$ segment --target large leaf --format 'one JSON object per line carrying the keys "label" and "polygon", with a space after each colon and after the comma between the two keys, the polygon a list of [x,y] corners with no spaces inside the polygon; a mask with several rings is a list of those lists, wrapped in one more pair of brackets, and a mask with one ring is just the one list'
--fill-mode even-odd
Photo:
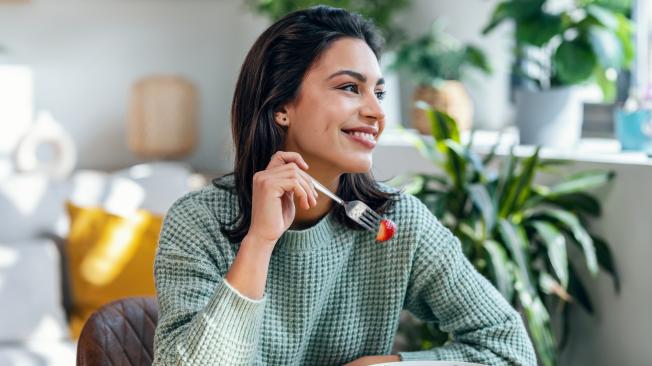
{"label": "large leaf", "polygon": [[514,210],[519,209],[524,204],[530,193],[531,186],[536,170],[536,169],[540,147],[537,147],[534,153],[523,162],[519,175],[514,177],[516,181],[510,185],[504,200],[501,202],[499,216],[504,218],[515,212]]}
{"label": "large leaf", "polygon": [[519,296],[519,300],[521,305],[525,311],[526,323],[534,345],[539,357],[541,364],[545,366],[554,366],[556,363],[556,346],[554,337],[551,331],[550,316],[538,295],[534,291],[529,291],[523,286],[517,283],[516,289]]}
{"label": "large leaf", "polygon": [[528,158],[523,162],[521,173],[518,179],[516,202],[515,206],[512,208],[520,209],[524,203],[530,195],[531,189],[536,172],[536,169],[538,164],[540,147],[537,146],[534,153]]}
{"label": "large leaf", "polygon": [[509,191],[510,187],[513,183],[513,177],[516,166],[518,160],[514,153],[514,146],[511,146],[509,156],[505,159],[507,159],[507,163],[503,163],[500,176],[503,177],[499,182],[494,197],[494,205],[498,207],[499,214],[502,211],[502,207],[504,204],[505,198],[504,200],[505,192]]}
{"label": "large leaf", "polygon": [[609,103],[614,101],[616,96],[617,92],[616,80],[612,80],[607,77],[607,71],[603,66],[598,65],[594,70],[593,74],[593,78],[595,82],[601,90],[603,94],[603,102]]}
{"label": "large leaf", "polygon": [[571,296],[566,290],[553,276],[543,270],[539,275],[539,285],[544,293],[550,295],[554,295],[558,297],[564,301],[569,302],[572,300]]}
{"label": "large leaf", "polygon": [[488,193],[485,185],[481,184],[473,184],[469,186],[469,193],[474,205],[478,208],[481,213],[485,226],[486,233],[490,233],[493,229],[495,224],[496,218],[496,211],[491,198]]}
{"label": "large leaf", "polygon": [[429,175],[423,175],[424,179],[425,179],[423,188],[424,192],[444,194],[450,192],[450,184],[451,184],[448,180],[447,176],[443,176],[433,175],[427,174]]}
{"label": "large leaf", "polygon": [[488,260],[491,266],[491,272],[493,276],[495,286],[508,302],[512,302],[514,290],[514,278],[512,274],[512,264],[504,249],[500,244],[493,240],[487,240],[483,243],[483,247],[486,251],[488,256]]}
{"label": "large leaf", "polygon": [[473,137],[475,135],[472,131],[469,141],[466,145],[464,149],[464,156],[468,163],[469,162],[473,170],[469,176],[471,182],[482,181],[480,182],[485,183],[487,178],[487,173],[484,162],[476,152],[472,150]]}
{"label": "large leaf", "polygon": [[601,215],[601,205],[597,199],[586,193],[578,192],[576,193],[565,194],[556,196],[545,197],[542,201],[556,205],[568,211],[578,212],[597,217]]}
{"label": "large leaf", "polygon": [[504,243],[515,262],[517,266],[515,271],[519,273],[524,285],[528,288],[529,291],[534,291],[533,281],[531,279],[530,261],[527,249],[528,247],[528,242],[523,229],[519,226],[512,223],[508,220],[500,218],[498,224],[498,229]]}
{"label": "large leaf", "polygon": [[537,211],[551,218],[555,221],[564,226],[572,235],[576,242],[580,244],[584,254],[587,266],[591,274],[595,276],[598,272],[598,267],[595,247],[592,239],[577,217],[577,216],[570,212],[554,208],[547,208]]}
{"label": "large leaf", "polygon": [[415,106],[425,112],[431,124],[431,132],[434,139],[438,142],[442,142],[449,139],[459,143],[461,142],[459,131],[455,120],[448,114],[442,111],[432,108],[430,105],[423,101],[416,101]]}
{"label": "large leaf", "polygon": [[503,131],[501,130],[501,131],[497,140],[499,141],[492,145],[492,146],[489,152],[482,160],[482,164],[485,165],[489,164],[492,161],[496,154],[496,151],[500,144],[500,142],[502,138]]}
{"label": "large leaf", "polygon": [[432,145],[430,141],[426,141],[420,134],[416,134],[399,127],[398,130],[401,135],[415,147],[420,154],[429,160],[434,164],[438,166],[443,168],[447,161],[444,155],[434,147]]}
{"label": "large leaf", "polygon": [[425,184],[426,180],[424,176],[419,174],[413,175],[403,174],[395,177],[385,182],[387,184],[393,187],[403,189],[404,192],[410,194],[415,195],[423,191]]}
{"label": "large leaf", "polygon": [[561,15],[556,15],[544,13],[540,13],[537,16],[529,18],[525,21],[517,23],[516,30],[516,39],[518,43],[531,45],[537,47],[542,47],[554,37],[562,34],[564,30]]}
{"label": "large leaf", "polygon": [[597,60],[602,67],[607,68],[620,68],[624,62],[622,48],[619,38],[614,32],[604,28],[595,26],[591,26],[588,31],[588,40],[597,57]]}
{"label": "large leaf", "polygon": [[552,187],[549,192],[549,195],[556,196],[570,193],[581,192],[601,186],[612,180],[615,175],[614,171],[585,171],[571,175],[562,182]]}
{"label": "large leaf", "polygon": [[503,1],[497,5],[493,12],[488,25],[483,29],[482,33],[486,35],[490,32],[497,26],[504,21],[511,18],[517,20],[517,21],[524,20],[536,14],[541,12],[541,8],[545,0],[518,0],[516,1]]}
{"label": "large leaf", "polygon": [[470,65],[474,66],[479,69],[487,73],[491,73],[492,69],[483,51],[475,46],[468,45],[465,49],[465,58],[469,61]]}
{"label": "large leaf", "polygon": [[635,0],[588,0],[588,2],[598,5],[610,10],[620,13],[625,13],[629,12],[632,8],[633,2]]}
{"label": "large leaf", "polygon": [[587,291],[576,272],[572,263],[569,262],[569,284],[568,291],[571,295],[588,313],[593,314],[594,311],[592,303]]}
{"label": "large leaf", "polygon": [[532,225],[543,240],[546,246],[549,261],[557,277],[560,281],[564,289],[568,287],[569,276],[568,273],[568,261],[565,236],[553,225],[544,221],[533,221]]}
{"label": "large leaf", "polygon": [[569,85],[581,83],[589,78],[592,74],[597,62],[595,55],[589,44],[578,37],[577,39],[570,41],[563,41],[557,49],[553,57],[553,65],[556,76],[565,84]]}
{"label": "large leaf", "polygon": [[447,149],[448,159],[446,165],[446,169],[451,177],[454,185],[457,189],[461,190],[466,183],[466,169],[467,163],[464,157],[464,148],[453,140],[449,139],[444,141],[444,145]]}
{"label": "large leaf", "polygon": [[618,26],[618,20],[615,14],[607,9],[595,4],[589,4],[585,9],[587,13],[587,17],[593,20],[599,24],[607,28],[612,31],[617,30]]}
{"label": "large leaf", "polygon": [[634,59],[635,53],[635,47],[632,35],[633,35],[633,28],[632,21],[622,14],[616,14],[616,18],[618,19],[618,28],[616,33],[622,45],[623,49],[623,67],[629,67]]}
{"label": "large leaf", "polygon": [[597,236],[592,236],[592,237],[596,250],[597,259],[600,266],[604,269],[611,274],[614,282],[614,286],[617,292],[621,291],[620,290],[620,278],[617,269],[616,264],[614,260],[610,249],[606,241],[601,238]]}

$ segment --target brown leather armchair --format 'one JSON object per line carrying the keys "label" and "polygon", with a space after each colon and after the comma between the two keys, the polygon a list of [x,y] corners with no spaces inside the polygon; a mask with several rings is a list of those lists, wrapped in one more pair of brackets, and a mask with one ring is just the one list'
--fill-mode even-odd
{"label": "brown leather armchair", "polygon": [[78,342],[77,355],[77,365],[89,366],[120,365],[151,365],[153,361],[153,345],[154,333],[158,319],[158,304],[155,297],[131,297],[115,301],[104,306],[95,312],[84,325]]}

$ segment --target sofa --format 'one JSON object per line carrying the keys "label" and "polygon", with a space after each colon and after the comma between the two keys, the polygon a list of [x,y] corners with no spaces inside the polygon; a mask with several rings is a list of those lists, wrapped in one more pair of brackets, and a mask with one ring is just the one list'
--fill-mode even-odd
{"label": "sofa", "polygon": [[66,200],[76,205],[101,207],[112,214],[121,215],[138,210],[144,210],[163,216],[175,200],[184,194],[207,184],[207,179],[203,175],[197,174],[186,163],[161,161],[136,165],[113,172],[94,170],[76,170],[66,179],[53,179],[41,173],[10,174],[0,178],[0,310],[0,366],[11,365],[75,365],[76,342],[71,335],[69,320],[72,301],[64,247],[70,224],[66,209]]}

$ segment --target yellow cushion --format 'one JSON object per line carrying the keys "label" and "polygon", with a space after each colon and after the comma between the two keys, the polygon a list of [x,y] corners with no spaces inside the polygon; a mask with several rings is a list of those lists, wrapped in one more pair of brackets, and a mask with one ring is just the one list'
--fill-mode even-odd
{"label": "yellow cushion", "polygon": [[155,253],[163,217],[139,209],[128,217],[114,215],[99,207],[79,207],[67,200],[66,207],[70,220],[70,231],[66,246],[67,265],[72,293],[71,334],[77,340],[84,323],[93,312],[104,304],[123,297],[155,295],[153,268]]}

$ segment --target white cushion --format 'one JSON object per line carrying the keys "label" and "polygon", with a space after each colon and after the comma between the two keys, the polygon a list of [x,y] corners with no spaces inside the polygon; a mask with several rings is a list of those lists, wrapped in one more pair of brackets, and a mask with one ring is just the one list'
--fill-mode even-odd
{"label": "white cushion", "polygon": [[28,342],[4,345],[0,344],[0,366],[47,366],[68,366],[75,365],[76,361],[76,342],[70,340],[57,342],[45,341],[32,341]]}
{"label": "white cushion", "polygon": [[0,241],[15,241],[42,237],[44,233],[55,233],[61,237],[67,237],[69,221],[65,211],[64,201],[68,199],[81,206],[99,206],[117,214],[128,214],[139,207],[161,215],[165,214],[173,202],[191,189],[190,183],[193,176],[191,169],[187,164],[178,162],[154,162],[136,165],[113,173],[109,173],[97,170],[78,170],[67,180],[55,180],[43,174],[13,174],[0,180]]}
{"label": "white cushion", "polygon": [[60,256],[55,243],[50,240],[43,239],[20,242],[0,242],[0,325],[0,342],[37,341],[53,341],[69,339],[68,327],[65,318],[62,301],[61,288]]}
{"label": "white cushion", "polygon": [[126,169],[114,173],[114,177],[121,177],[130,179],[140,185],[146,193],[140,207],[155,213],[161,214],[165,214],[167,211],[176,200],[189,191],[189,180],[192,175],[192,170],[190,166],[181,162],[167,162],[159,161],[136,165]]}
{"label": "white cushion", "polygon": [[33,173],[29,174],[13,174],[0,180],[0,241],[16,241],[39,237],[44,233],[53,231],[61,217],[65,215],[64,200],[69,194],[70,186],[67,181],[54,180],[43,174]]}

